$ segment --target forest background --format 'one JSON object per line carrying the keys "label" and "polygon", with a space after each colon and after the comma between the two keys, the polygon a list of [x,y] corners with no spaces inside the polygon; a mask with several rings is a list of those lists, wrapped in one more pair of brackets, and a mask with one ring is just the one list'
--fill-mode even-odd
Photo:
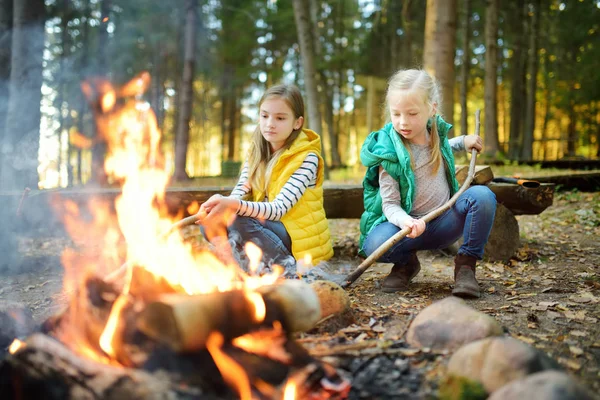
{"label": "forest background", "polygon": [[266,87],[282,81],[298,84],[306,98],[308,127],[323,134],[326,161],[331,171],[350,171],[335,176],[361,180],[358,153],[366,135],[384,124],[382,104],[387,78],[399,68],[422,67],[434,74],[441,83],[445,118],[456,126],[453,134],[474,133],[474,110],[482,109],[482,133],[485,143],[485,160],[499,162],[552,160],[578,157],[598,160],[600,153],[600,86],[597,62],[600,57],[600,0],[537,0],[513,2],[485,0],[220,0],[0,0],[0,191],[63,187],[109,183],[100,171],[106,146],[97,138],[94,109],[82,94],[82,84],[100,76],[121,85],[143,71],[149,72],[152,83],[143,97],[157,117],[166,164],[176,183],[203,176],[235,176],[245,156],[257,117],[256,103]]}

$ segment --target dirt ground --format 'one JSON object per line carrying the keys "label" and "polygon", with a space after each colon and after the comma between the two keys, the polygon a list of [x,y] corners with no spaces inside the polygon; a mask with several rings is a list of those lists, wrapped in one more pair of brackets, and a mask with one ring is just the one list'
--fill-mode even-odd
{"label": "dirt ground", "polygon": [[[600,392],[600,270],[600,193],[586,193],[572,191],[556,193],[553,205],[538,216],[518,216],[522,246],[510,263],[482,262],[477,274],[484,294],[481,299],[467,301],[471,306],[496,318],[505,328],[508,333],[546,352],[595,393]],[[379,290],[380,282],[389,270],[390,264],[376,264],[365,273],[349,290],[356,322],[353,326],[336,332],[302,335],[301,342],[317,355],[325,345],[331,350],[330,340],[346,343],[356,343],[361,348],[360,342],[371,343],[401,336],[414,316],[433,301],[450,296],[452,280],[452,257],[441,253],[425,252],[420,256],[422,271],[415,279],[410,292],[387,295]],[[67,297],[62,291],[62,269],[59,255],[71,241],[62,237],[24,238],[19,240],[19,250],[27,261],[19,272],[0,272],[0,302],[15,301],[28,305],[36,320],[41,322],[64,306]],[[331,271],[347,273],[361,262],[353,254],[358,233],[357,220],[331,220],[331,227],[338,256],[330,262]],[[441,371],[434,369],[429,375],[434,379],[439,378]]]}

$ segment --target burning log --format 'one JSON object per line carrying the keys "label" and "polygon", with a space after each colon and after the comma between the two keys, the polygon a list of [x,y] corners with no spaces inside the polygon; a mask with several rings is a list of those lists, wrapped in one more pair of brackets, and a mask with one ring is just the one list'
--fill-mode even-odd
{"label": "burning log", "polygon": [[62,344],[46,335],[34,334],[28,338],[23,347],[7,357],[0,365],[0,386],[5,399],[19,399],[34,398],[57,399],[78,398],[111,399],[119,398],[153,400],[176,398],[177,389],[163,376],[138,370],[122,368],[104,364],[88,359],[80,357]]}
{"label": "burning log", "polygon": [[[180,352],[188,352],[204,348],[211,332],[218,331],[228,340],[257,329],[266,327],[271,328],[278,320],[287,332],[303,331],[312,328],[321,318],[319,299],[311,287],[302,281],[290,280],[260,289],[259,299],[254,299],[242,290],[237,290],[190,296],[181,294],[168,294],[161,296],[154,302],[148,304],[138,317],[136,328],[160,343],[164,343],[174,350]],[[258,316],[262,309],[263,316]]]}

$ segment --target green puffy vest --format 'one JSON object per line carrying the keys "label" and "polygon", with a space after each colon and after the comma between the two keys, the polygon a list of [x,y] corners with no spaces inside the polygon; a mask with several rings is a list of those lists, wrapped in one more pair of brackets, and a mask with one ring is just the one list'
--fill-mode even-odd
{"label": "green puffy vest", "polygon": [[[363,183],[364,210],[360,222],[360,240],[359,244],[360,252],[364,257],[362,249],[365,238],[373,228],[387,220],[382,211],[382,200],[379,190],[379,166],[383,167],[399,184],[401,199],[401,206],[408,214],[412,209],[415,193],[415,178],[411,166],[410,156],[399,135],[389,122],[381,130],[370,133],[363,144],[360,155],[361,161],[367,168]],[[444,121],[441,116],[435,115],[437,128],[440,139],[440,149],[445,163],[452,196],[460,189],[454,173],[454,156],[448,141],[447,135],[452,125]],[[427,126],[429,131],[431,126],[431,118]]]}

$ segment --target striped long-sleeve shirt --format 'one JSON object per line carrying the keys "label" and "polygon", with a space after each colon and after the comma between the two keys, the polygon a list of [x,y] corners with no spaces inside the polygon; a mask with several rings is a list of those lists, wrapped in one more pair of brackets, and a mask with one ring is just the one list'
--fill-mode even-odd
{"label": "striped long-sleeve shirt", "polygon": [[237,183],[229,197],[233,198],[240,199],[240,205],[237,211],[237,215],[275,221],[279,220],[295,205],[305,192],[307,188],[314,188],[316,184],[317,174],[319,159],[315,153],[309,153],[301,165],[290,177],[275,198],[271,201],[267,198],[262,202],[258,202],[241,200],[246,194],[250,193],[251,189],[248,179],[248,165],[246,161]]}

